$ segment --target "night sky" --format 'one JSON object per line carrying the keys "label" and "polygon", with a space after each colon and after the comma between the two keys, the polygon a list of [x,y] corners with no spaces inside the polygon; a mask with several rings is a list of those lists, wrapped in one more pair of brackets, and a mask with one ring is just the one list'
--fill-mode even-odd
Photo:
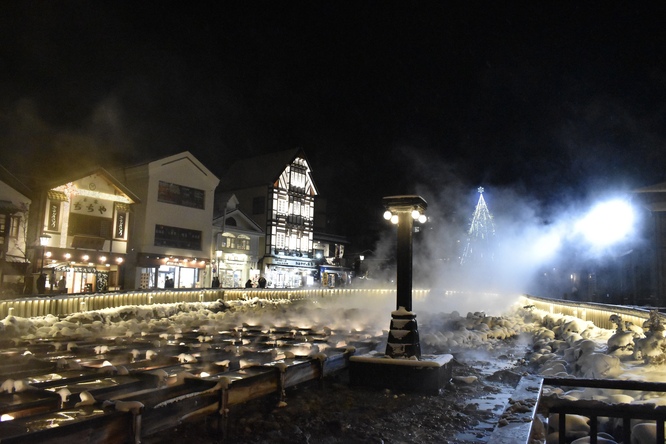
{"label": "night sky", "polygon": [[41,171],[64,174],[95,164],[131,164],[189,150],[220,177],[233,160],[298,147],[306,150],[320,194],[328,198],[332,221],[341,234],[355,235],[381,220],[381,196],[416,192],[454,213],[454,202],[475,203],[477,186],[484,186],[489,195],[507,190],[533,200],[547,218],[548,208],[610,189],[626,190],[666,180],[666,34],[663,30],[666,2],[382,2],[252,2],[72,1],[4,1],[0,6],[0,163],[22,175]]}

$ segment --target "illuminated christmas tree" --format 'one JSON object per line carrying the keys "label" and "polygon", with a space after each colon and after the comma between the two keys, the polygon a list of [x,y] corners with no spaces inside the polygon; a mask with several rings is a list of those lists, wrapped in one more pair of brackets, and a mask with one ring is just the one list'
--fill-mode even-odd
{"label": "illuminated christmas tree", "polygon": [[461,259],[461,265],[490,261],[494,260],[495,234],[495,227],[493,217],[489,211],[483,196],[484,188],[478,187],[479,197],[467,234],[466,244]]}

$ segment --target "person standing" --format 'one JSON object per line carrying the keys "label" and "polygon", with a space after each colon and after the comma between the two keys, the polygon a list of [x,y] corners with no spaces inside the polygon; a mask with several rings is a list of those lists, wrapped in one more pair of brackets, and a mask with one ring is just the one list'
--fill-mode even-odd
{"label": "person standing", "polygon": [[65,276],[63,275],[58,282],[57,286],[58,288],[58,293],[61,294],[67,293]]}
{"label": "person standing", "polygon": [[44,273],[40,273],[39,277],[38,277],[36,282],[38,294],[43,294],[45,293],[46,283],[46,276]]}

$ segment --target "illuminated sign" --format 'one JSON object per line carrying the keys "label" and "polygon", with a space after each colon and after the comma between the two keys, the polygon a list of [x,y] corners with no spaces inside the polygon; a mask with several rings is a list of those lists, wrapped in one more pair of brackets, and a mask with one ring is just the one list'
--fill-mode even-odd
{"label": "illuminated sign", "polygon": [[270,258],[266,260],[267,264],[288,266],[305,267],[311,268],[314,266],[312,261],[296,260],[287,259],[279,258]]}

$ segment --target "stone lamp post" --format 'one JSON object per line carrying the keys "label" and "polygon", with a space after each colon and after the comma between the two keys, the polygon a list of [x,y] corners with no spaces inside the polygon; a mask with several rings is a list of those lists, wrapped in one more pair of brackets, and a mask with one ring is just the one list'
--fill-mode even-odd
{"label": "stone lamp post", "polygon": [[401,195],[382,198],[385,208],[384,218],[398,225],[397,253],[397,297],[396,310],[391,313],[392,318],[385,353],[372,352],[368,354],[349,356],[350,385],[379,387],[436,394],[448,383],[452,374],[452,354],[422,356],[420,347],[419,334],[415,315],[412,311],[412,244],[414,220],[426,222],[425,211],[428,205],[422,197],[415,195]]}
{"label": "stone lamp post", "polygon": [[425,211],[428,203],[420,196],[414,195],[402,195],[382,198],[385,209],[384,218],[397,225],[397,296],[396,311],[392,312],[392,317],[386,351],[387,356],[392,357],[421,358],[419,334],[417,325],[416,316],[412,311],[412,262],[413,224],[416,219],[422,223],[426,221]]}

